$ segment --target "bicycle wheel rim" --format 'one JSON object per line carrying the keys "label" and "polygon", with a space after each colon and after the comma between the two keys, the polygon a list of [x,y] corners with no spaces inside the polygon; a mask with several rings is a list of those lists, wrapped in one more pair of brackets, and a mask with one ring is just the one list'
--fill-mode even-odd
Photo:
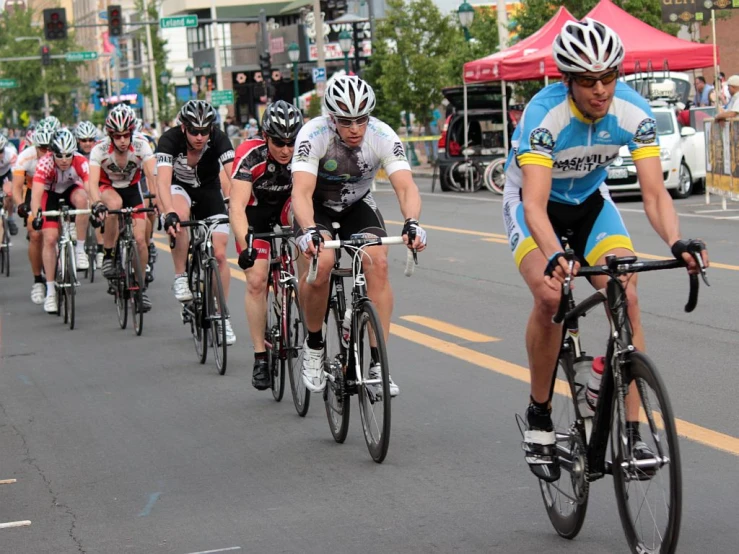
{"label": "bicycle wheel rim", "polygon": [[129,262],[127,272],[129,288],[129,298],[131,310],[131,316],[133,320],[135,335],[140,336],[143,330],[143,298],[142,300],[144,278],[143,277],[141,263],[137,245],[135,243],[129,246]]}
{"label": "bicycle wheel rim", "polygon": [[495,160],[488,165],[485,171],[483,179],[485,185],[488,190],[497,194],[502,195],[504,191],[505,181],[505,174],[504,169],[505,163],[505,159],[503,158],[499,160]]}
{"label": "bicycle wheel rim", "polygon": [[[619,414],[618,401],[614,398],[614,411],[612,420],[611,439],[612,465],[616,498],[623,528],[628,542],[633,552],[654,553],[673,553],[678,543],[682,505],[682,483],[679,447],[672,409],[665,387],[654,365],[646,355],[637,352],[629,355],[628,367],[624,371],[624,376],[636,383],[640,405],[639,412],[641,438],[656,455],[661,449],[662,457],[668,457],[669,461],[650,471],[651,477],[642,469],[624,468],[622,462],[628,465],[632,458],[630,451],[625,453],[622,440],[623,426]],[[656,448],[658,437],[660,448]]]}
{"label": "bicycle wheel rim", "polygon": [[119,324],[122,330],[127,327],[128,316],[127,299],[127,292],[125,280],[122,269],[120,249],[116,245],[116,251],[114,255],[115,275],[113,282],[115,289],[115,300]]}
{"label": "bicycle wheel rim", "polygon": [[3,231],[2,265],[3,272],[5,273],[6,277],[10,277],[10,235],[8,222],[6,218],[4,218],[3,223],[4,230]]}
{"label": "bicycle wheel rim", "polygon": [[[451,184],[454,191],[459,192],[478,192],[482,186],[482,172],[478,163],[470,160],[468,161],[459,161],[454,163],[450,168],[448,176],[449,183]],[[466,174],[470,173],[469,182],[469,188],[467,188],[467,184]]]}
{"label": "bicycle wheel rim", "polygon": [[303,346],[305,338],[305,330],[296,288],[290,285],[286,295],[286,334],[285,341],[289,381],[295,409],[300,417],[305,417],[310,406],[310,394],[302,380],[302,374]]}
{"label": "bicycle wheel rim", "polygon": [[188,275],[188,282],[193,298],[183,309],[191,311],[190,319],[191,334],[197,357],[200,363],[204,364],[207,358],[207,350],[208,346],[207,331],[203,326],[204,317],[203,312],[203,308],[204,296],[202,292],[204,285],[201,278],[200,268],[198,263],[194,263],[189,258],[186,270]]}
{"label": "bicycle wheel rim", "polygon": [[209,292],[206,304],[210,321],[209,331],[211,336],[211,344],[213,348],[214,356],[218,373],[223,376],[226,372],[227,362],[227,349],[225,324],[228,312],[217,263],[214,259],[211,259],[208,268],[208,286]]}
{"label": "bicycle wheel rim", "polygon": [[272,283],[268,283],[266,303],[267,315],[264,335],[270,378],[270,386],[274,400],[280,402],[284,393],[284,379],[280,378],[281,369],[280,348],[281,337],[280,326],[280,319],[278,313],[278,307],[275,302],[275,295]]}
{"label": "bicycle wheel rim", "polygon": [[350,399],[347,391],[344,370],[345,364],[341,349],[341,326],[339,322],[343,320],[343,314],[340,315],[336,301],[331,302],[326,322],[325,345],[326,358],[324,364],[324,369],[329,377],[323,394],[326,413],[331,433],[336,442],[343,443],[347,436],[350,417]]}
{"label": "bicycle wheel rim", "polygon": [[[558,481],[550,483],[539,479],[540,488],[546,511],[555,530],[560,536],[570,539],[576,537],[582,527],[586,516],[589,494],[588,469],[587,456],[581,428],[576,422],[576,415],[573,399],[568,395],[555,393],[552,398],[552,420],[557,440],[557,446],[560,453],[560,467],[561,475]],[[557,374],[564,377],[572,373],[570,359],[558,359]],[[573,461],[570,463],[563,463],[564,460]]]}
{"label": "bicycle wheel rim", "polygon": [[[355,338],[359,359],[355,361],[362,374],[363,383],[358,388],[361,421],[366,443],[371,456],[375,462],[380,463],[385,459],[389,445],[391,422],[391,398],[389,392],[389,372],[388,361],[385,343],[378,315],[372,303],[367,301],[362,304],[357,316],[357,334]],[[377,395],[377,386],[366,382],[369,378],[369,372],[370,366],[373,361],[371,351],[373,345],[377,350],[377,360],[380,364],[382,394]]]}
{"label": "bicycle wheel rim", "polygon": [[65,322],[68,316],[69,326],[70,330],[74,329],[75,323],[75,286],[76,276],[74,272],[75,267],[73,257],[75,255],[72,248],[68,247],[67,250],[67,261],[68,269],[66,273],[65,286],[65,313]]}

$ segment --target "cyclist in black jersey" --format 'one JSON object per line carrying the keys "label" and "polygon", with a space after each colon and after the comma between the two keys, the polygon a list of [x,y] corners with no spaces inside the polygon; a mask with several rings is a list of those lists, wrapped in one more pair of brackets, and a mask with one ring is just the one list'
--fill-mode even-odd
{"label": "cyclist in black jersey", "polygon": [[[228,216],[223,197],[230,195],[232,166],[234,158],[234,151],[228,136],[215,126],[216,112],[208,102],[193,99],[183,106],[178,117],[181,124],[166,131],[158,141],[157,150],[157,180],[160,205],[165,216],[164,227],[167,233],[176,238],[176,245],[172,252],[176,275],[173,286],[175,297],[182,302],[191,301],[192,295],[189,289],[185,267],[189,241],[188,233],[179,225],[180,221],[189,219],[191,212],[196,219],[204,219],[215,216]],[[229,231],[229,224],[218,225],[213,235],[214,252],[219,266],[225,297],[229,296],[230,270],[225,256]],[[226,323],[227,344],[234,344],[235,338],[229,319]]]}

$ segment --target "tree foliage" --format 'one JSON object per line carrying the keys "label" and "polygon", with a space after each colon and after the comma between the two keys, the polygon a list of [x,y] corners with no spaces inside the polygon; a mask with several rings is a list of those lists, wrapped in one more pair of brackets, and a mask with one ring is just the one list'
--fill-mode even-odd
{"label": "tree foliage", "polygon": [[469,30],[470,40],[466,40],[463,29],[459,28],[455,13],[451,14],[451,23],[457,25],[457,31],[454,35],[454,46],[445,62],[443,70],[445,81],[450,84],[459,85],[463,84],[462,77],[464,63],[487,56],[499,50],[499,36],[497,24],[497,15],[495,7],[478,7],[475,11],[473,22]]}
{"label": "tree foliage", "polygon": [[53,59],[51,65],[45,67],[45,79],[42,78],[39,41],[35,40],[16,41],[16,37],[38,37],[51,48],[51,55],[80,50],[74,40],[74,34],[71,29],[66,40],[44,42],[41,27],[31,25],[35,11],[31,8],[24,10],[5,11],[0,19],[0,58],[34,56],[38,59],[0,62],[0,72],[5,79],[15,79],[19,84],[18,88],[0,89],[0,107],[2,111],[5,125],[14,125],[11,119],[13,109],[19,114],[26,112],[36,120],[44,116],[44,89],[48,91],[51,113],[63,121],[73,121],[74,102],[73,91],[78,91],[82,85],[76,74],[77,64]]}

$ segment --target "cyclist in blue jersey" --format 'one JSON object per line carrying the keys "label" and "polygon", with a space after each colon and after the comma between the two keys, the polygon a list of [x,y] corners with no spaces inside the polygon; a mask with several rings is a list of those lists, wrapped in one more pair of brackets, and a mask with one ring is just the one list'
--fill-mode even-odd
{"label": "cyclist in blue jersey", "polygon": [[[534,298],[534,305],[527,324],[526,344],[531,374],[530,402],[525,419],[524,447],[526,460],[535,476],[546,481],[556,481],[560,475],[551,416],[551,385],[562,336],[561,326],[551,323],[561,297],[561,285],[569,270],[559,238],[566,236],[578,259],[574,272],[582,265],[602,264],[607,255],[633,256],[634,247],[620,215],[605,186],[606,168],[617,156],[621,146],[628,145],[637,170],[646,215],[655,230],[671,249],[674,256],[686,260],[690,272],[699,271],[689,252],[696,244],[680,238],[677,215],[670,197],[664,186],[655,119],[647,101],[625,84],[617,80],[625,52],[620,38],[609,27],[591,19],[566,23],[553,45],[554,58],[564,81],[544,88],[528,104],[512,139],[512,149],[506,164],[506,181],[503,210],[508,239],[516,263]],[[645,350],[636,289],[637,279],[633,274],[627,284],[628,313],[633,327],[633,343],[641,350]],[[628,395],[627,407],[630,444],[635,457],[654,457],[640,437],[638,421],[638,403],[628,401],[635,395]],[[597,288],[605,287],[606,277],[594,277],[591,284]],[[707,253],[703,250],[703,257],[707,266]]]}

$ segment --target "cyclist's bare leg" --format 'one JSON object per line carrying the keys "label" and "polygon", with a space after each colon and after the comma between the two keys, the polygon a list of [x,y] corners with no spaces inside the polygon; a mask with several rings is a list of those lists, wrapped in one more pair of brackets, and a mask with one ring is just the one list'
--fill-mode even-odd
{"label": "cyclist's bare leg", "polygon": [[[72,194],[70,199],[73,206],[77,209],[87,209],[89,206],[89,201],[87,193],[81,188],[77,188]],[[85,214],[80,214],[75,217],[76,223],[77,237],[79,237],[83,244],[87,233],[87,229],[89,222],[89,215]]]}
{"label": "cyclist's bare leg", "polygon": [[539,249],[535,249],[526,255],[521,262],[519,270],[534,298],[534,305],[528,320],[526,331],[526,345],[531,376],[531,395],[537,403],[546,403],[549,399],[553,374],[559,352],[562,335],[561,325],[553,324],[551,320],[558,308],[561,294],[558,283],[554,289],[544,281],[544,274],[547,264],[547,260]]}
{"label": "cyclist's bare leg", "polygon": [[363,267],[366,276],[368,297],[371,299],[377,310],[383,330],[384,339],[387,342],[389,335],[389,330],[394,302],[393,292],[388,279],[388,265],[387,256],[389,247],[385,246],[373,246],[365,249],[367,255]]}
{"label": "cyclist's bare leg", "polygon": [[34,230],[32,227],[32,222],[33,218],[29,216],[27,224],[29,235],[28,257],[34,276],[41,275],[42,271],[43,263],[42,253],[43,249],[42,232]]}
{"label": "cyclist's bare leg", "polygon": [[[175,274],[179,275],[185,273],[187,254],[189,247],[189,236],[186,228],[180,226],[180,230],[176,236],[176,244],[172,252]],[[190,214],[190,208],[185,198],[178,194],[172,194],[172,203],[174,211],[178,214],[180,221],[185,221],[189,220]]]}
{"label": "cyclist's bare leg", "polygon": [[[118,234],[118,216],[106,216],[105,225],[105,231],[103,237],[103,242],[104,248],[109,249],[114,248]],[[101,192],[101,200],[109,210],[120,210],[122,207],[122,200],[119,194],[112,188],[109,188]]]}
{"label": "cyclist's bare leg", "polygon": [[42,252],[44,270],[46,275],[46,279],[47,283],[53,283],[55,280],[55,273],[57,257],[56,247],[59,236],[59,230],[56,226],[54,227],[46,228],[41,231],[43,242],[43,254]]}
{"label": "cyclist's bare leg", "polygon": [[[311,332],[317,332],[321,330],[326,312],[330,282],[330,275],[335,259],[335,254],[331,251],[322,251],[318,258],[318,269],[316,280],[311,284],[306,282],[310,261],[302,255],[298,255],[299,287],[299,298],[304,314],[307,330]],[[325,240],[331,240],[329,233],[322,233]]]}
{"label": "cyclist's bare leg", "polygon": [[[637,285],[638,281],[636,273],[628,276],[626,288],[628,314],[632,329],[632,342],[638,351],[645,352],[645,341],[640,316],[640,311],[637,292]],[[638,393],[635,383],[632,382],[629,389],[629,393],[626,397],[627,421],[637,421],[640,404]],[[624,248],[620,248],[607,252],[596,264],[605,264],[605,257],[609,255],[614,255],[619,257],[628,256],[633,256],[634,252]],[[607,282],[607,276],[596,276],[592,278],[592,285],[597,289],[604,288]]]}
{"label": "cyclist's bare leg", "polygon": [[268,308],[266,298],[266,290],[268,281],[269,265],[269,260],[261,260],[256,260],[252,268],[245,270],[246,280],[247,284],[245,298],[245,310],[252,340],[255,352],[265,352],[264,337],[264,331],[267,319],[266,314]]}
{"label": "cyclist's bare leg", "polygon": [[230,287],[231,270],[226,256],[229,233],[213,232],[212,237],[214,251],[214,255],[218,264],[220,274],[223,288],[224,297],[228,302],[228,298]]}
{"label": "cyclist's bare leg", "polygon": [[148,247],[148,242],[146,236],[146,219],[134,219],[133,233],[137,246],[141,263],[142,271],[145,271],[146,265],[148,262],[148,256],[149,252]]}
{"label": "cyclist's bare leg", "polygon": [[12,215],[13,213],[13,205],[12,188],[12,184],[10,180],[6,180],[3,184],[2,189],[5,194],[4,201],[3,199],[5,209],[7,214]]}

